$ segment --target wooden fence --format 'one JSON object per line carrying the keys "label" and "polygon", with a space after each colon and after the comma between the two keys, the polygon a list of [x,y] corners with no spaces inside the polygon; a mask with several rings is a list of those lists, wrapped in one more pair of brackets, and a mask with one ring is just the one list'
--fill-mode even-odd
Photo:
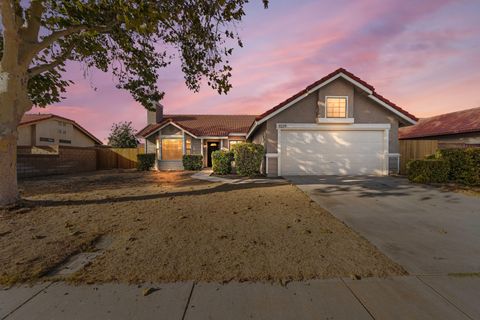
{"label": "wooden fence", "polygon": [[120,168],[121,169],[127,169],[136,168],[137,162],[137,155],[144,153],[143,147],[135,148],[117,148],[101,147],[97,149],[97,169],[99,170]]}
{"label": "wooden fence", "polygon": [[439,146],[437,140],[400,140],[400,174],[406,174],[406,167],[408,162],[412,160],[422,159],[429,155],[434,154],[437,150]]}

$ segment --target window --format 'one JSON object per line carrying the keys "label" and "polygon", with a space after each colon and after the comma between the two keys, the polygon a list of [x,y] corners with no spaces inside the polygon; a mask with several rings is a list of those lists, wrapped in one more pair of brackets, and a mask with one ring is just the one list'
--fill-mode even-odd
{"label": "window", "polygon": [[166,138],[162,139],[161,147],[162,155],[162,160],[180,160],[182,159],[183,151],[183,140],[181,139],[164,139]]}
{"label": "window", "polygon": [[190,137],[186,137],[185,144],[185,150],[187,155],[190,155],[191,153],[191,139]]}
{"label": "window", "polygon": [[235,144],[243,143],[245,141],[241,140],[230,140],[229,142],[229,146],[230,150]]}
{"label": "window", "polygon": [[326,100],[326,117],[329,118],[347,118],[347,97],[327,97]]}
{"label": "window", "polygon": [[71,144],[71,140],[61,139],[59,139],[59,143],[70,144]]}
{"label": "window", "polygon": [[39,140],[43,142],[53,142],[56,141],[52,138],[40,137]]}

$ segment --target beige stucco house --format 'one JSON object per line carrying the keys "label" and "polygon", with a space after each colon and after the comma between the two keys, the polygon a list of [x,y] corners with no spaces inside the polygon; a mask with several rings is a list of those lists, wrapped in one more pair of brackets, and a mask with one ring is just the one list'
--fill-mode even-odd
{"label": "beige stucco house", "polygon": [[25,114],[22,119],[18,127],[18,146],[46,146],[55,145],[81,147],[89,147],[102,144],[102,142],[84,128],[74,121],[69,119],[52,114]]}
{"label": "beige stucco house", "polygon": [[417,118],[377,93],[375,88],[346,70],[341,68],[322,78],[259,116],[172,115],[163,117],[163,106],[158,106],[156,119],[138,134],[147,140],[147,149],[157,153],[157,169],[181,169],[181,158],[183,154],[203,154],[205,159],[205,167],[210,165],[211,152],[222,147],[228,148],[232,141],[250,141],[264,145],[266,152],[262,167],[263,172],[269,176],[308,175],[384,175],[398,170],[399,158],[398,128],[416,123]]}

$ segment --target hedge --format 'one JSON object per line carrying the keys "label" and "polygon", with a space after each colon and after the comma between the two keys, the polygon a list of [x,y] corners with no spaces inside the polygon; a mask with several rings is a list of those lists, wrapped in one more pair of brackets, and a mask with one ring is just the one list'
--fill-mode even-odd
{"label": "hedge", "polygon": [[447,161],[439,159],[426,159],[424,160],[414,160],[410,161],[407,165],[408,179],[413,182],[420,183],[443,183],[448,181],[449,175],[449,164]]}
{"label": "hedge", "polygon": [[233,154],[231,151],[223,150],[218,150],[213,152],[212,153],[212,169],[215,174],[224,175],[229,174],[232,172],[232,168]]}
{"label": "hedge", "polygon": [[201,155],[184,155],[182,159],[183,166],[185,170],[197,171],[202,169],[203,167],[203,156]]}
{"label": "hedge", "polygon": [[261,165],[264,155],[264,148],[261,144],[247,143],[240,143],[233,146],[234,157],[236,170],[237,174],[244,176],[254,176],[260,174]]}
{"label": "hedge", "polygon": [[137,157],[137,169],[143,171],[147,171],[153,168],[153,167],[155,163],[155,154],[153,153],[151,154],[138,154]]}
{"label": "hedge", "polygon": [[448,179],[451,181],[468,185],[480,185],[480,148],[465,148],[463,149],[441,149],[436,152],[435,157],[438,159],[445,160],[449,165],[450,169]]}

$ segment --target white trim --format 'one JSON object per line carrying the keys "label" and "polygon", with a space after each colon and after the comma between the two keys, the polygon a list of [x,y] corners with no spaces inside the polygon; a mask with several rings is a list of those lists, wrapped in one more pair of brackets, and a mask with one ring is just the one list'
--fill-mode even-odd
{"label": "white trim", "polygon": [[181,139],[183,138],[183,135],[159,135],[161,134],[157,135],[161,138],[176,139],[174,138]]}
{"label": "white trim", "polygon": [[224,139],[228,139],[228,136],[222,137],[224,136],[200,136],[195,138],[199,139],[197,138],[206,139],[217,140]]}
{"label": "white trim", "polygon": [[384,158],[383,175],[388,175],[389,171],[389,141],[391,124],[361,124],[339,125],[331,126],[333,125],[326,125],[307,123],[276,123],[277,133],[277,172],[278,176],[281,176],[281,131],[302,131],[300,130],[310,131],[316,130],[321,131],[384,131]]}
{"label": "white trim", "polygon": [[201,154],[203,158],[204,155],[204,139],[202,138],[200,139],[201,143]]}
{"label": "white trim", "polygon": [[[348,96],[325,96],[324,105],[324,111],[325,119],[336,119],[334,120],[340,119],[344,120],[349,119],[348,117],[349,105],[349,101]],[[340,118],[336,117],[328,117],[327,114],[327,99],[329,98],[345,98],[346,100],[346,104],[345,117]],[[320,119],[322,119],[321,117]]]}
{"label": "white trim", "polygon": [[310,90],[301,96],[288,103],[279,109],[271,113],[260,120],[259,121],[255,121],[251,128],[247,134],[248,139],[258,125],[259,125],[283,111],[304,98],[313,92],[333,81],[341,77],[346,80],[365,91],[369,96],[371,98],[379,103],[386,108],[402,118],[413,124],[417,123],[415,121],[384,102],[373,96],[373,91],[363,85],[357,81],[353,79],[341,72],[340,73],[321,83]]}
{"label": "white trim", "polygon": [[266,153],[266,157],[269,158],[278,158],[278,154],[276,153]]}
{"label": "white trim", "polygon": [[229,135],[229,137],[232,136],[239,136],[246,137],[247,134],[245,133],[229,133],[228,137]]}
{"label": "white trim", "polygon": [[222,140],[224,139],[220,140],[220,150],[222,150],[224,146],[223,145],[223,141],[225,140]]}
{"label": "white trim", "polygon": [[370,94],[368,97],[386,108],[403,119],[411,123],[411,124],[415,124],[418,123],[414,120],[410,118],[405,115],[381,100],[373,95],[374,94]]}
{"label": "white trim", "polygon": [[317,118],[317,123],[323,124],[322,123],[341,124],[353,124],[354,122],[354,118],[319,118],[321,117]]}

